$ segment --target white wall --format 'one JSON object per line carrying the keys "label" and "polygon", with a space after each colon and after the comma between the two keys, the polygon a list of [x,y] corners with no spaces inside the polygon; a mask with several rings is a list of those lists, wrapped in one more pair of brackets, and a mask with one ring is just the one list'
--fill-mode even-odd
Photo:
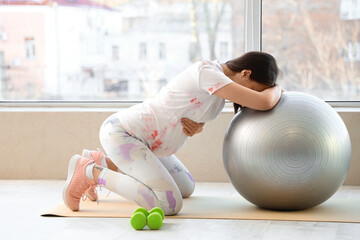
{"label": "white wall", "polygon": [[[71,112],[42,110],[38,112],[14,111],[7,111],[3,109],[0,113],[0,167],[0,179],[65,179],[69,160],[72,155],[81,152],[83,148],[95,149],[100,146],[98,133],[101,123],[114,111],[106,111],[106,109],[99,109],[99,111],[84,111],[84,109],[78,109]],[[227,127],[233,116],[233,113],[222,113],[216,120],[206,124],[203,133],[190,138],[184,147],[176,154],[193,175],[196,181],[214,181],[223,182],[228,181],[222,162],[222,143]],[[348,128],[352,142],[352,161],[349,173],[345,183],[349,185],[360,185],[360,137],[360,130],[358,126],[360,121],[360,112],[341,112],[340,115]]]}

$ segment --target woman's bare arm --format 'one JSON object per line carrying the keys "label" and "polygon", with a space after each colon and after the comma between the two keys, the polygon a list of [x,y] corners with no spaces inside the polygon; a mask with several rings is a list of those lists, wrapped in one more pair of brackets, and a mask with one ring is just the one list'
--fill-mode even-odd
{"label": "woman's bare arm", "polygon": [[253,90],[236,83],[231,83],[212,93],[217,96],[228,100],[236,103],[245,107],[251,108],[257,110],[267,110],[272,109],[276,105],[280,98],[281,94],[281,87],[278,85],[264,90],[264,91],[260,92]]}

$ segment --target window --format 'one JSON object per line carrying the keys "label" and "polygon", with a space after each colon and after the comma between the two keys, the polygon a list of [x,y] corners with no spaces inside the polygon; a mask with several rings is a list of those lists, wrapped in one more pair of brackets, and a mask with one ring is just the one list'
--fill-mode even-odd
{"label": "window", "polygon": [[[129,0],[99,1],[95,3],[88,1],[64,1],[8,0],[1,3],[0,14],[0,63],[2,67],[0,74],[0,100],[142,100],[157,93],[159,86],[195,62],[202,59],[225,61],[243,54],[251,42],[251,35],[256,36],[256,32],[244,17],[253,15],[250,6],[261,12],[261,50],[268,52],[275,56],[282,72],[281,84],[288,90],[308,92],[325,100],[360,100],[360,0],[204,0],[200,1],[188,0]],[[255,50],[260,50],[260,44],[254,44]]]}
{"label": "window", "polygon": [[[205,0],[201,1],[185,0],[160,0],[68,1],[7,0],[1,2],[0,15],[0,50],[3,54],[5,70],[1,74],[1,83],[0,100],[64,100],[68,101],[87,100],[140,100],[156,94],[160,87],[196,61],[203,59],[214,60],[224,58],[229,59],[244,53],[244,12],[245,0]],[[221,42],[227,42],[227,47],[224,46]]]}
{"label": "window", "polygon": [[160,43],[159,46],[159,59],[163,60],[166,59],[166,45],[164,43]]}
{"label": "window", "polygon": [[112,46],[112,60],[116,61],[114,60],[119,60],[119,47],[117,46]]}
{"label": "window", "polygon": [[34,38],[28,37],[29,38],[25,38],[25,47],[26,59],[29,60],[34,60],[35,58],[35,42]]}
{"label": "window", "polygon": [[355,42],[348,41],[347,49],[345,49],[346,55],[344,56],[346,60],[347,60],[351,62],[356,62],[360,61],[360,43],[359,41]]}
{"label": "window", "polygon": [[326,100],[360,100],[360,63],[359,59],[360,25],[360,5],[358,0],[262,0],[262,50],[273,54],[276,58],[283,75],[280,83],[284,88],[289,90],[307,92]]}
{"label": "window", "polygon": [[146,60],[147,58],[147,47],[146,43],[140,43],[139,46],[139,59],[142,60]]}
{"label": "window", "polygon": [[360,19],[360,0],[341,0],[340,5],[340,18],[343,20],[351,20]]}

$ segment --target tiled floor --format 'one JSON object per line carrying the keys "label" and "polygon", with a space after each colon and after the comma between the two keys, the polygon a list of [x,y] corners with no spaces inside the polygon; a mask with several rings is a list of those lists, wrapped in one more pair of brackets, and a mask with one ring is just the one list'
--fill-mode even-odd
{"label": "tiled floor", "polygon": [[[198,240],[204,239],[208,240],[213,239],[274,239],[279,240],[283,239],[290,240],[323,239],[330,240],[335,239],[360,240],[360,224],[348,223],[305,222],[237,220],[191,219],[165,219],[164,224],[160,230],[155,231],[148,230],[136,231],[131,228],[128,218],[71,218],[41,217],[40,214],[45,210],[62,201],[61,193],[64,181],[44,180],[0,180],[0,239],[14,239],[18,240],[25,239],[109,239],[144,239],[149,240],[154,239],[158,240],[165,239],[194,239]],[[229,183],[198,183],[194,195],[222,194],[238,194]],[[343,186],[332,198],[352,198],[360,199],[360,187]]]}

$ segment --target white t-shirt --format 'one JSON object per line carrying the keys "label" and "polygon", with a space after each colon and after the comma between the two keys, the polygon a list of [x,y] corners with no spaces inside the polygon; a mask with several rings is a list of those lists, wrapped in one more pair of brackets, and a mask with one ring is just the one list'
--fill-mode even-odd
{"label": "white t-shirt", "polygon": [[224,74],[221,66],[218,61],[203,61],[195,63],[175,77],[164,87],[163,87],[155,98],[151,98],[124,111],[119,116],[120,122],[129,134],[139,139],[147,145],[157,157],[169,156],[175,153],[186,141],[187,137],[183,131],[183,127],[181,123],[181,118],[188,118],[198,123],[207,122],[216,118],[221,112],[225,104],[225,100],[212,94],[217,90],[233,81]]}

